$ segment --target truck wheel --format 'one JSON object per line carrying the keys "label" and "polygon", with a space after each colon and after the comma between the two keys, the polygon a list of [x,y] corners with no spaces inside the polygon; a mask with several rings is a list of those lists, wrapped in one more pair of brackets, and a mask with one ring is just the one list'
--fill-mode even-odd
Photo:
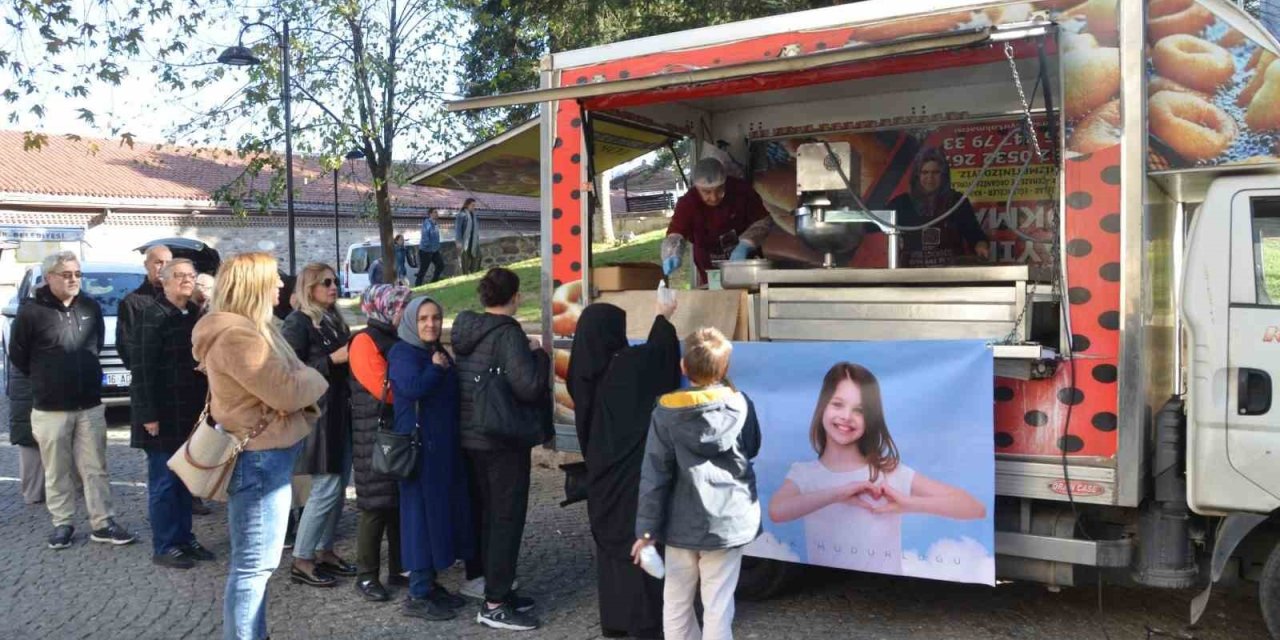
{"label": "truck wheel", "polygon": [[783,593],[789,586],[792,580],[799,572],[799,565],[770,559],[743,556],[740,575],[736,592],[737,597],[750,601],[764,600]]}
{"label": "truck wheel", "polygon": [[1280,544],[1277,544],[1270,554],[1259,581],[1259,597],[1262,614],[1272,639],[1280,640]]}

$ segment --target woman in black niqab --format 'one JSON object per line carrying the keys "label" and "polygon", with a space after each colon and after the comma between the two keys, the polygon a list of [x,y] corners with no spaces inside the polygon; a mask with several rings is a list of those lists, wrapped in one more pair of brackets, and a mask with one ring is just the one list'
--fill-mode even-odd
{"label": "woman in black niqab", "polygon": [[635,537],[634,530],[640,474],[651,412],[659,397],[680,387],[679,340],[673,325],[662,315],[657,315],[645,344],[627,347],[625,311],[615,306],[599,303],[587,306],[578,321],[568,374],[568,390],[574,401],[576,427],[587,468],[589,520],[597,548],[598,591],[602,633],[607,637],[662,638],[662,582],[646,574],[631,562],[630,549]]}

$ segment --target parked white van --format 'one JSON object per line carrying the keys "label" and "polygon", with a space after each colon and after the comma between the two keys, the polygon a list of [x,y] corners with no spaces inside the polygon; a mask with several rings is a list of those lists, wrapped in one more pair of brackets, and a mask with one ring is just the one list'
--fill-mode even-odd
{"label": "parked white van", "polygon": [[[379,241],[366,241],[349,245],[341,272],[342,290],[345,297],[356,297],[370,285],[368,271],[373,262],[382,256],[382,247]],[[410,255],[407,273],[398,276],[412,284],[417,272],[417,256],[418,236],[405,236],[405,244],[409,249]]]}

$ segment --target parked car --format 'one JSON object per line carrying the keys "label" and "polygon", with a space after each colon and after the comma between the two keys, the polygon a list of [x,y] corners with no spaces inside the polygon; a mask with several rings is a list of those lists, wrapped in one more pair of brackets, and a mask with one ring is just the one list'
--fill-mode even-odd
{"label": "parked car", "polygon": [[182,258],[192,260],[197,272],[215,274],[220,264],[220,254],[216,249],[199,240],[181,237],[174,237],[154,240],[134,249],[141,254],[145,254],[151,247],[163,244],[171,250],[174,258]]}
{"label": "parked car", "polygon": [[[119,303],[146,279],[146,269],[140,264],[124,264],[81,262],[81,269],[83,273],[82,292],[94,298],[102,308],[105,328],[104,347],[100,355],[103,371],[103,403],[108,406],[128,405],[131,373],[124,366],[115,347],[115,333]],[[38,264],[27,268],[14,297],[0,312],[6,319],[0,339],[0,348],[4,356],[4,380],[6,392],[12,400],[30,392],[24,381],[14,384],[13,379],[22,375],[8,361],[10,331],[19,307],[33,299],[38,288],[44,285],[44,279]]]}
{"label": "parked car", "polygon": [[[342,282],[342,290],[346,296],[357,296],[367,288],[370,284],[368,272],[374,261],[382,257],[382,247],[379,241],[366,241],[349,245],[344,263],[339,277]],[[417,236],[407,236],[405,242],[414,255],[411,262],[416,263],[418,240]],[[406,274],[398,274],[399,278],[412,283],[418,269],[409,264]]]}

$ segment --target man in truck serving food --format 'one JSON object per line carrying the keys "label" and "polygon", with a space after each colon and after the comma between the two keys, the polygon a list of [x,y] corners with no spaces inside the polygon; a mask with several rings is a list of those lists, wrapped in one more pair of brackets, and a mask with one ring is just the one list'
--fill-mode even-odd
{"label": "man in truck serving food", "polygon": [[678,200],[661,249],[661,255],[664,274],[669,275],[680,266],[685,243],[691,243],[699,282],[706,282],[706,270],[713,268],[713,261],[747,258],[751,252],[761,247],[770,227],[770,218],[761,198],[746,180],[728,176],[722,163],[716,158],[704,158],[695,165],[692,179],[693,187]]}

